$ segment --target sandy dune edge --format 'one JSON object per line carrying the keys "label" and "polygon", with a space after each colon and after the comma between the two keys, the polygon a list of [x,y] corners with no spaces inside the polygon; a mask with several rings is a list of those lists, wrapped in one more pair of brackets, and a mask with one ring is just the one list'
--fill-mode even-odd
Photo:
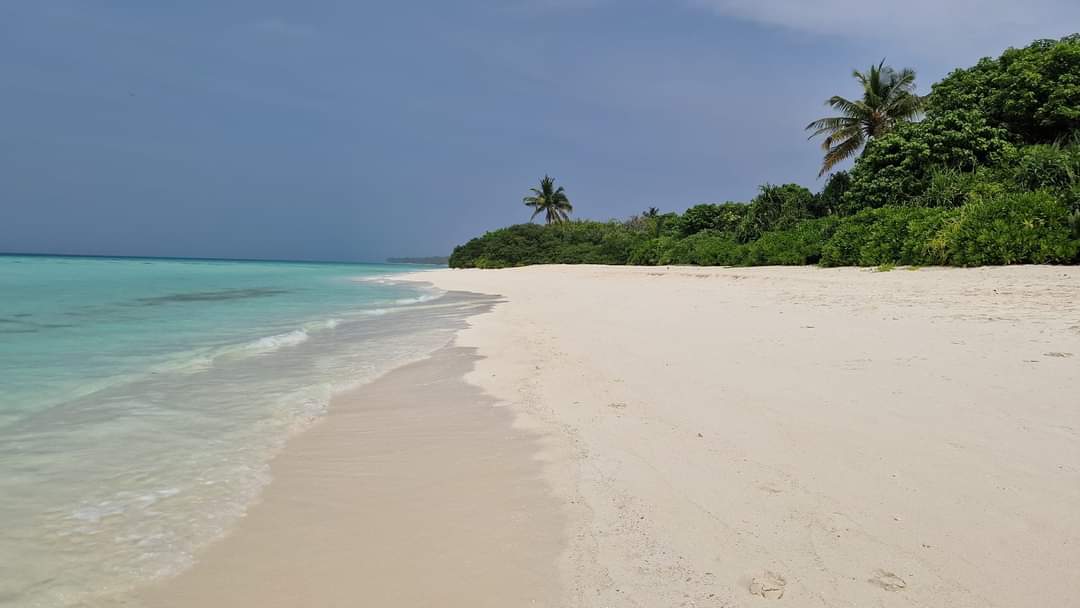
{"label": "sandy dune edge", "polygon": [[546,472],[571,526],[570,544],[561,562],[569,604],[584,606],[756,606],[776,600],[795,606],[1080,606],[1080,269],[1064,267],[899,270],[883,273],[855,269],[779,268],[735,269],[577,267],[481,271],[433,271],[413,276],[443,288],[502,295],[509,300],[459,334],[458,342],[484,356],[467,378],[516,412],[518,425],[544,431]]}

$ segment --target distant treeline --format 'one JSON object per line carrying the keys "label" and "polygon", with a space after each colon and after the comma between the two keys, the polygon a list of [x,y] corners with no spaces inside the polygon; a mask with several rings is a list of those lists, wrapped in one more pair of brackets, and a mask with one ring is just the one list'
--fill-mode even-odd
{"label": "distant treeline", "polygon": [[802,264],[877,266],[890,264],[967,266],[1024,263],[1080,264],[1080,34],[1057,40],[1044,40],[955,71],[935,85],[925,101],[925,119],[897,124],[886,133],[871,137],[850,171],[833,173],[817,194],[798,184],[764,185],[752,201],[697,205],[680,214],[650,211],[621,222],[569,221],[545,225],[523,224],[495,230],[456,248],[449,259],[450,266],[487,268],[549,263],[747,265]]}
{"label": "distant treeline", "polygon": [[425,257],[395,257],[387,258],[387,263],[402,264],[415,264],[438,265],[447,265],[449,260],[448,256],[429,256]]}

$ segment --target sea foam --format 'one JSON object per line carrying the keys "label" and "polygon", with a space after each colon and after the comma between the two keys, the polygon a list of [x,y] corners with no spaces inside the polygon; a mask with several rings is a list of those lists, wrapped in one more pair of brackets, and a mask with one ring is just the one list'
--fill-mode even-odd
{"label": "sea foam", "polygon": [[271,352],[279,349],[298,345],[307,341],[310,337],[306,330],[295,330],[280,334],[264,337],[253,341],[244,346],[247,350],[263,352]]}

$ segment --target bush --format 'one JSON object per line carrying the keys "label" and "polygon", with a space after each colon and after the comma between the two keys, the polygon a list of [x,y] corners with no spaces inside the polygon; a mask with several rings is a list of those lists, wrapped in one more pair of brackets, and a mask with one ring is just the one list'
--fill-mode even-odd
{"label": "bush", "polygon": [[1067,263],[1076,260],[1080,244],[1075,238],[1070,223],[1070,212],[1062,201],[1046,191],[1020,193],[1009,193],[971,203],[960,209],[957,218],[946,226],[939,238],[949,264],[965,266],[1030,263]]}
{"label": "bush", "polygon": [[654,266],[659,264],[662,257],[675,241],[673,237],[656,237],[638,243],[630,253],[627,263],[634,265],[649,265]]}
{"label": "bush", "polygon": [[823,247],[820,263],[825,266],[876,266],[887,264],[920,265],[938,263],[942,256],[933,252],[931,240],[945,224],[953,212],[942,208],[891,207],[878,209],[868,209],[843,219]]}
{"label": "bush", "polygon": [[736,263],[739,246],[730,234],[717,231],[703,231],[670,244],[665,254],[661,256],[661,264],[688,264],[705,266],[730,265]]}
{"label": "bush", "polygon": [[830,174],[821,192],[816,195],[813,203],[812,214],[816,217],[822,217],[840,213],[842,209],[843,196],[851,187],[851,175],[844,170]]}
{"label": "bush", "polygon": [[947,168],[959,171],[973,171],[980,166],[994,166],[1015,158],[1016,149],[1008,140],[1008,134],[1002,129],[989,126],[979,113],[970,111],[951,111],[943,115],[928,117],[924,122],[901,125],[889,133],[870,142],[852,170],[850,187],[842,197],[841,212],[851,214],[867,208],[910,204],[928,188],[933,171]]}
{"label": "bush", "polygon": [[727,266],[738,264],[740,246],[730,234],[705,234],[696,240],[692,245],[692,263],[704,266],[722,265]]}
{"label": "bush", "polygon": [[[657,212],[653,213],[646,212],[646,214],[632,216],[627,220],[622,222],[622,226],[630,232],[649,238],[678,235],[680,218],[677,213],[669,213],[661,214]],[[649,211],[655,211],[654,207]]]}
{"label": "bush", "polygon": [[1068,219],[1072,232],[1072,237],[1080,241],[1080,184],[1076,184],[1062,195],[1061,201],[1069,213]]}
{"label": "bush", "polygon": [[1055,145],[1034,145],[1021,148],[1013,179],[1024,189],[1032,190],[1045,189],[1066,190],[1076,183],[1080,183],[1080,146],[1063,147]]}
{"label": "bush", "polygon": [[822,259],[822,247],[832,234],[839,222],[838,218],[826,217],[801,222],[790,229],[767,232],[754,242],[744,245],[739,252],[739,259],[732,260],[731,264],[748,265],[799,265],[816,264]]}
{"label": "bush", "polygon": [[802,220],[811,218],[815,195],[807,189],[796,184],[786,184],[777,186],[767,184],[761,187],[759,195],[753,199],[737,231],[737,239],[744,244],[771,230],[781,230],[789,228]]}
{"label": "bush", "polygon": [[644,233],[617,222],[574,221],[566,223],[549,225],[521,224],[489,232],[455,249],[448,260],[451,267],[473,267],[496,268],[535,264],[564,263],[625,264],[633,252],[646,237]]}
{"label": "bush", "polygon": [[539,245],[542,241],[543,227],[532,224],[521,224],[489,232],[454,249],[449,259],[449,266],[454,267],[470,267],[493,268],[527,264],[540,263],[543,255]]}
{"label": "bush", "polygon": [[722,204],[701,204],[688,208],[678,221],[678,231],[680,235],[686,237],[707,230],[735,233],[746,214],[749,206],[742,203],[727,202]]}
{"label": "bush", "polygon": [[957,208],[971,201],[1017,190],[1017,186],[1000,170],[981,167],[971,171],[967,171],[948,168],[938,168],[931,171],[924,191],[909,202],[912,206],[929,207]]}
{"label": "bush", "polygon": [[1066,209],[1068,213],[1068,221],[1071,228],[1072,236],[1075,239],[1080,240],[1080,179],[1067,189],[1059,193],[1059,200]]}

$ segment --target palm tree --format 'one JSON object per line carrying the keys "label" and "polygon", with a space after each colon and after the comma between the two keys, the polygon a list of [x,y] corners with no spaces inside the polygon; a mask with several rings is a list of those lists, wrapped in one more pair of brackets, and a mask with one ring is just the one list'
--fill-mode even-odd
{"label": "palm tree", "polygon": [[562,187],[555,187],[553,178],[546,175],[540,180],[540,187],[531,189],[532,195],[524,197],[523,201],[526,206],[532,207],[534,211],[530,219],[531,222],[539,213],[545,213],[546,224],[566,222],[573,208]]}
{"label": "palm tree", "polygon": [[839,111],[842,116],[822,118],[807,125],[806,130],[814,130],[809,138],[826,135],[821,148],[826,151],[819,177],[824,175],[838,163],[856,154],[868,140],[885,134],[897,124],[914,120],[920,115],[924,104],[924,98],[915,94],[915,73],[912,69],[906,68],[898,72],[885,65],[883,61],[866,72],[854,70],[853,75],[863,87],[863,99],[852,101],[840,96],[831,97],[826,104]]}

